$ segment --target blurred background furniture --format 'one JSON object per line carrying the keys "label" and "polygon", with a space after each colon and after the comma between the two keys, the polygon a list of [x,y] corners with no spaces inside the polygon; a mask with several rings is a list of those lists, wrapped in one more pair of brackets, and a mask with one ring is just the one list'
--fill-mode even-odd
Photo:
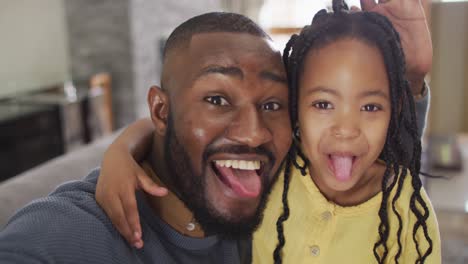
{"label": "blurred background furniture", "polygon": [[[468,158],[468,134],[459,134],[454,138],[457,142],[456,147],[442,147],[442,156],[441,161],[450,160],[447,156],[458,156],[458,154],[448,154],[457,149],[460,151],[461,162],[462,166],[451,166],[447,167],[441,166],[428,166],[429,172],[433,175],[440,175],[446,177],[445,179],[425,178],[425,187],[437,214],[438,222],[441,235],[443,263],[467,263],[468,257]],[[447,162],[447,164],[453,164],[453,162]],[[439,138],[435,139],[440,142]]]}
{"label": "blurred background furniture", "polygon": [[56,188],[61,183],[72,180],[78,180],[83,178],[94,168],[100,165],[103,153],[118,132],[108,136],[78,150],[59,157],[1,183],[0,184],[0,231],[14,212],[18,209],[35,199],[45,196]]}
{"label": "blurred background furniture", "polygon": [[[102,102],[99,103],[99,105],[94,105],[96,111],[96,115],[94,115],[98,117],[98,122],[100,122],[100,125],[95,127],[102,127],[102,133],[105,135],[111,134],[114,128],[114,121],[112,107],[112,98],[111,81],[111,77],[109,73],[98,73],[91,77],[89,85],[90,89],[90,94],[95,95],[103,94]],[[94,103],[98,100],[93,100]]]}
{"label": "blurred background furniture", "polygon": [[60,118],[55,108],[47,105],[26,105],[9,102],[0,102],[0,182],[19,173],[64,153],[60,123]]}
{"label": "blurred background furniture", "polygon": [[111,134],[113,129],[112,114],[111,79],[110,74],[100,73],[83,82],[69,82],[35,92],[30,92],[22,94],[0,101],[0,161],[0,182],[55,157],[75,150],[92,141]]}

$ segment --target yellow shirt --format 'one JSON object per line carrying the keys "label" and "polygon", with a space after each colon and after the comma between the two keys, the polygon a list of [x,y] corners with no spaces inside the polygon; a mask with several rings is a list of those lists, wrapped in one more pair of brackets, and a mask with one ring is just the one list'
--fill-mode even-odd
{"label": "yellow shirt", "polygon": [[[343,207],[330,202],[323,196],[309,176],[302,176],[298,170],[293,170],[288,196],[290,211],[289,219],[284,223],[285,246],[282,251],[283,263],[322,263],[326,264],[357,263],[362,264],[377,263],[373,253],[373,247],[378,238],[378,226],[380,222],[378,214],[382,197],[382,192],[358,206]],[[265,210],[263,222],[254,235],[253,246],[253,263],[273,263],[273,252],[278,242],[276,227],[276,222],[282,211],[283,173],[271,193],[269,201]],[[409,206],[410,197],[412,192],[410,177],[405,180],[401,195],[397,201],[396,206],[402,218],[402,231],[401,236],[402,252],[398,263],[414,263],[418,257],[412,236],[413,227],[416,219]],[[423,188],[420,193],[429,208],[430,214],[427,221],[428,231],[433,243],[432,254],[427,258],[425,263],[441,263],[440,237],[435,213],[426,193]],[[394,258],[398,248],[396,232],[398,228],[398,221],[396,215],[389,212],[390,233],[387,243],[389,250],[386,263],[394,263]],[[417,236],[423,253],[429,247],[423,236],[422,230],[418,230]],[[396,187],[389,196],[389,202],[393,198]]]}

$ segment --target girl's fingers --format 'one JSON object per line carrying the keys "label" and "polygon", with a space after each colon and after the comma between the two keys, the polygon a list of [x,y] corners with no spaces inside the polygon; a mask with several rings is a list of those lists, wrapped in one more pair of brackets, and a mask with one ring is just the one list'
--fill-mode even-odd
{"label": "girl's fingers", "polygon": [[120,198],[118,199],[109,200],[111,201],[105,205],[107,206],[103,208],[110,219],[112,223],[123,237],[127,240],[128,243],[133,244],[135,240],[134,240],[131,228],[130,227],[125,215]]}
{"label": "girl's fingers", "polygon": [[137,174],[137,178],[139,187],[151,195],[161,197],[167,195],[168,191],[167,188],[162,187],[155,183],[146,173],[142,172]]}
{"label": "girl's fingers", "polygon": [[123,210],[123,213],[127,222],[128,226],[130,230],[129,238],[126,237],[132,245],[137,248],[141,248],[143,246],[141,226],[139,216],[135,194],[135,190],[131,190],[122,196],[121,195],[120,199]]}

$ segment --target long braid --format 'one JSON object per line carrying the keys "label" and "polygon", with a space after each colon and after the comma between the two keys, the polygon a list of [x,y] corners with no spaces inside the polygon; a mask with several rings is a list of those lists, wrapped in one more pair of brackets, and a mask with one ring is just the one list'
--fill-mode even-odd
{"label": "long braid", "polygon": [[[383,263],[383,262],[386,257],[388,253],[388,248],[386,244],[386,240],[388,239],[389,231],[388,217],[387,212],[387,207],[386,209],[389,194],[385,190],[382,194],[382,200],[381,205],[378,212],[378,215],[381,221],[380,222],[378,229],[379,236],[379,240],[375,244],[373,249],[374,255],[379,263]],[[388,184],[389,180],[391,176],[391,168],[387,166],[385,170],[384,175],[382,182],[382,188],[386,188]],[[381,246],[383,247],[383,252],[381,257],[377,250]]]}
{"label": "long braid", "polygon": [[[395,207],[395,203],[400,195],[407,169],[409,169],[412,176],[412,180],[413,192],[410,204],[410,208],[417,218],[417,221],[413,229],[413,237],[419,257],[418,262],[423,262],[425,258],[432,250],[432,242],[427,233],[427,227],[426,222],[428,209],[420,194],[421,182],[418,175],[420,164],[420,145],[419,136],[417,133],[416,120],[414,111],[410,111],[410,120],[405,120],[405,113],[400,114],[398,125],[397,129],[402,129],[402,127],[408,130],[411,140],[417,143],[413,144],[412,155],[409,154],[402,145],[401,134],[396,137],[397,145],[400,149],[400,154],[403,154],[402,157],[411,158],[411,159],[407,167],[405,162],[400,162],[400,173],[396,172],[395,175],[399,175],[399,182],[395,196],[392,202],[392,208],[398,219],[399,223],[399,227],[397,232],[398,244],[399,248],[394,260],[398,263],[398,258],[401,253],[401,243],[400,239],[401,231],[401,219]],[[422,257],[421,255],[418,242],[416,238],[417,231],[420,225],[422,225],[425,236],[431,246]],[[409,89],[399,89],[404,92],[400,97],[402,98],[400,104],[407,104],[409,109],[414,109],[414,104]],[[389,22],[381,17],[375,16],[370,18],[379,24],[389,32],[394,32],[396,36],[395,38],[399,40],[398,36],[391,27]],[[405,79],[399,79],[398,87],[404,88],[409,87]],[[398,45],[393,45],[390,50],[395,53],[402,50]],[[416,201],[424,208],[424,216],[417,209]],[[396,69],[402,71],[396,76],[402,76],[404,69],[404,61],[401,61],[402,66]],[[391,54],[396,58],[400,54]]]}
{"label": "long braid", "polygon": [[[398,220],[397,241],[398,249],[394,259],[397,264],[402,252],[401,234],[402,230],[402,218],[396,206],[398,200],[402,192],[404,182],[407,176],[411,177],[411,185],[413,190],[410,200],[410,207],[417,220],[413,228],[413,238],[418,254],[418,259],[415,263],[423,263],[432,250],[432,241],[428,233],[426,220],[429,216],[429,210],[420,193],[422,185],[419,175],[420,171],[421,145],[420,136],[418,132],[413,98],[407,81],[405,77],[405,62],[399,36],[388,19],[378,14],[369,12],[351,13],[346,12],[347,7],[342,1],[333,0],[333,7],[334,13],[328,13],[323,9],[315,15],[312,24],[303,28],[299,35],[294,35],[288,43],[283,54],[283,59],[288,76],[291,124],[294,130],[297,126],[298,116],[298,102],[299,90],[298,83],[303,69],[303,62],[306,55],[312,49],[317,50],[334,41],[348,37],[360,39],[379,48],[383,56],[390,87],[391,115],[387,137],[381,157],[386,162],[386,167],[381,185],[382,191],[382,201],[378,213],[380,220],[378,231],[379,237],[373,248],[374,255],[378,263],[385,263],[389,251],[387,243],[390,233],[389,212],[393,213]],[[291,148],[287,158],[282,200],[283,204],[283,213],[278,220],[277,224],[278,238],[279,242],[274,252],[274,263],[281,263],[281,251],[286,242],[284,235],[283,224],[289,216],[289,208],[287,199],[291,170],[293,165],[305,175],[305,167],[309,162],[297,144],[301,143],[297,139]],[[417,235],[421,228],[429,247],[425,252],[421,252]],[[304,164],[300,165],[296,160],[298,156],[303,159]],[[390,195],[395,188],[395,194],[389,203]],[[391,204],[391,208],[386,207]]]}
{"label": "long braid", "polygon": [[[289,217],[289,207],[287,198],[287,194],[289,189],[289,185],[292,162],[294,154],[294,150],[295,146],[293,145],[290,149],[286,157],[284,177],[282,198],[283,208],[283,212],[278,219],[276,224],[278,241],[277,247],[275,249],[273,255],[274,263],[277,264],[282,263],[281,251],[285,244],[283,224]],[[295,42],[298,36],[295,33],[288,42],[285,49],[283,53],[283,59],[286,70],[291,66],[294,67],[293,65],[290,65],[288,58],[290,49]],[[293,89],[289,89],[289,98],[293,98],[295,92]],[[293,81],[290,77],[288,81]],[[291,83],[288,85],[292,85]]]}
{"label": "long braid", "polygon": [[[401,236],[402,228],[402,222],[401,215],[399,214],[395,204],[401,193],[406,172],[405,166],[399,163],[397,157],[402,154],[397,149],[403,149],[403,143],[399,133],[392,133],[387,136],[386,147],[384,147],[384,153],[387,169],[393,169],[393,175],[392,184],[388,186],[389,175],[386,174],[382,182],[382,199],[381,206],[379,210],[379,217],[381,221],[379,228],[379,239],[374,246],[374,255],[379,263],[384,263],[388,254],[388,249],[387,242],[389,235],[389,231],[388,214],[389,210],[387,207],[389,197],[395,185],[397,186],[396,193],[391,202],[391,209],[395,214],[398,220],[397,241],[398,248],[395,257],[395,262],[397,263],[402,250]],[[390,89],[390,95],[392,108],[391,119],[389,127],[399,132],[401,122],[403,117],[399,113],[398,105],[400,105],[399,99],[401,96],[401,90],[405,89],[400,85],[400,77],[405,66],[400,67],[396,67],[394,60],[391,59],[395,57],[395,47],[391,47],[391,41],[387,41],[384,37],[379,36],[379,41],[378,45],[383,54],[384,62],[388,72],[388,76],[390,87],[398,87],[398,89]],[[380,17],[375,17],[370,13],[366,13],[369,19],[382,27],[386,27],[377,19]],[[379,247],[383,248],[383,252],[379,255]],[[395,149],[389,147],[395,144],[398,147]]]}
{"label": "long braid", "polygon": [[[398,129],[406,129],[410,137],[413,146],[411,156],[408,152],[402,145],[401,132],[397,138],[397,146],[401,146],[401,150],[404,154],[404,159],[400,159],[400,176],[397,192],[392,202],[393,206],[400,195],[407,169],[409,169],[412,178],[411,182],[413,189],[410,201],[410,208],[417,220],[413,228],[413,238],[418,254],[418,258],[417,263],[423,263],[427,257],[432,251],[432,241],[428,233],[426,221],[429,215],[429,210],[425,202],[422,197],[420,192],[422,185],[419,175],[421,152],[421,147],[420,136],[418,133],[416,118],[414,101],[410,91],[408,82],[403,78],[399,78],[398,87],[403,88],[396,90],[403,92],[400,104],[406,104],[406,109],[410,109],[408,119],[405,118],[408,114],[404,112],[400,114],[398,125]],[[390,22],[384,17],[369,13],[370,18],[381,25],[387,33],[392,34],[396,40],[400,40],[398,34],[392,27]],[[422,227],[425,238],[429,244],[429,248],[422,255],[416,235],[420,227]],[[393,56],[397,58],[402,58],[404,55],[398,41],[390,42],[391,46],[390,50],[394,53]],[[396,213],[398,220],[399,218],[398,241],[399,249],[395,258],[396,262],[401,252],[401,244],[400,240],[401,228],[401,222],[400,215]],[[400,71],[397,76],[404,76],[404,60],[401,59],[401,67],[396,68]],[[418,206],[422,207],[422,213],[418,207]],[[407,165],[405,160],[410,160]]]}
{"label": "long braid", "polygon": [[[420,255],[419,263],[424,263],[425,259],[431,254],[432,250],[432,240],[429,235],[426,221],[429,216],[429,210],[427,206],[420,193],[422,185],[421,181],[419,177],[412,177],[412,184],[414,191],[411,198],[411,207],[412,212],[416,215],[418,220],[415,224],[413,230],[413,240],[417,247],[419,257]],[[410,135],[413,135],[413,140],[419,141],[419,144],[414,144],[413,167],[409,169],[412,175],[418,175],[420,170],[420,158],[422,149],[420,142],[417,128],[416,115],[413,110],[410,113],[410,120],[405,125],[409,131],[411,131]],[[421,226],[423,228],[424,236],[429,244],[429,248],[421,257],[419,249],[419,244],[416,238],[416,233]],[[414,109],[414,101],[409,99],[409,107]],[[406,96],[412,99],[412,94],[408,90]],[[422,207],[423,212],[421,213],[417,205]],[[418,204],[415,204],[417,200]]]}
{"label": "long braid", "polygon": [[284,247],[285,243],[283,224],[288,218],[290,213],[287,197],[288,192],[292,166],[291,162],[292,160],[292,154],[291,150],[288,154],[285,165],[284,180],[283,184],[284,184],[282,196],[283,209],[283,213],[281,215],[278,219],[276,224],[277,228],[278,238],[278,244],[274,251],[274,264],[278,264],[282,263],[281,252],[282,248]]}

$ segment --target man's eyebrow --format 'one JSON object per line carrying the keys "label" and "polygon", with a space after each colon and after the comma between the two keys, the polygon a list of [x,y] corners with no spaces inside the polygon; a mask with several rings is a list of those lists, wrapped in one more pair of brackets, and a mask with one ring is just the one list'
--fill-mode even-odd
{"label": "man's eyebrow", "polygon": [[227,75],[235,77],[242,79],[244,75],[241,69],[237,67],[233,66],[232,66],[211,65],[210,65],[202,69],[202,71],[198,74],[197,78],[212,74],[220,74]]}
{"label": "man's eyebrow", "polygon": [[259,74],[261,78],[261,79],[265,79],[286,84],[287,84],[287,80],[286,77],[283,76],[274,72],[270,71],[263,71]]}
{"label": "man's eyebrow", "polygon": [[388,100],[389,98],[389,97],[386,93],[381,90],[377,90],[377,89],[375,90],[365,91],[360,94],[360,97],[367,97],[374,96],[381,97]]}

